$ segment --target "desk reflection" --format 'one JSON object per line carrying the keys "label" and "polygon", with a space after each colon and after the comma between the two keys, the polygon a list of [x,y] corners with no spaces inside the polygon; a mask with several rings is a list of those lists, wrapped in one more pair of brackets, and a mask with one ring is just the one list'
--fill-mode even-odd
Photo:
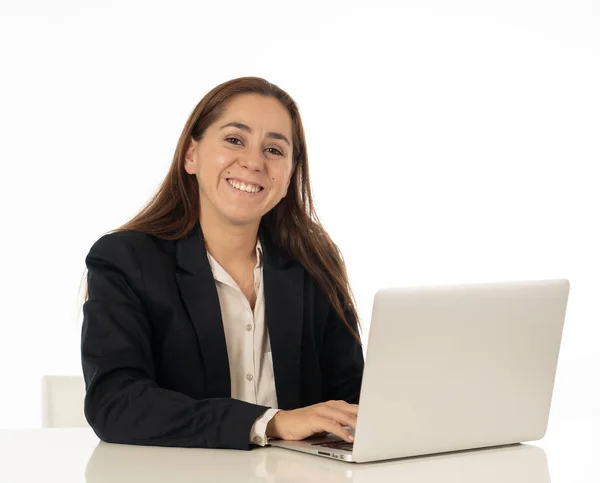
{"label": "desk reflection", "polygon": [[267,447],[244,451],[149,447],[111,444],[100,442],[90,457],[86,469],[86,483],[109,482],[168,482],[232,481],[292,483],[301,482],[319,483],[368,482],[457,483],[551,483],[545,451],[540,447],[520,444],[479,450],[465,451],[363,464],[346,463],[287,450]]}

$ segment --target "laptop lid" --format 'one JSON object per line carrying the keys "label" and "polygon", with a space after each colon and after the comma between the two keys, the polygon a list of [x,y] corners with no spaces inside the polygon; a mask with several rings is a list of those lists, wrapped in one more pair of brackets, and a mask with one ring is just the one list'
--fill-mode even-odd
{"label": "laptop lid", "polygon": [[569,290],[568,280],[544,280],[477,284],[381,289],[375,295],[367,349],[353,457],[357,461],[378,460],[537,440],[542,438],[546,431]]}

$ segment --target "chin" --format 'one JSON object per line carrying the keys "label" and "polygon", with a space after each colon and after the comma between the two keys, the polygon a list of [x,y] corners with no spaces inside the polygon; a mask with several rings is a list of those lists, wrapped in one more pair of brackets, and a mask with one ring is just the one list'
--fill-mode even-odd
{"label": "chin", "polygon": [[251,225],[260,223],[262,216],[241,216],[228,216],[227,218],[232,225],[238,226]]}

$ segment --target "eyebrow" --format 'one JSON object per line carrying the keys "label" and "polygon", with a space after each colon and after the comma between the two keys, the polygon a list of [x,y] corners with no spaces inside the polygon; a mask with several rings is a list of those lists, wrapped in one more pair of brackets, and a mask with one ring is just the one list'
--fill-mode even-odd
{"label": "eyebrow", "polygon": [[[238,122],[231,122],[224,125],[220,128],[221,130],[227,127],[236,127],[249,133],[253,130],[248,126],[242,123]],[[274,132],[266,132],[266,136],[270,138],[282,140],[286,142],[290,146],[292,145],[286,136],[280,133]]]}

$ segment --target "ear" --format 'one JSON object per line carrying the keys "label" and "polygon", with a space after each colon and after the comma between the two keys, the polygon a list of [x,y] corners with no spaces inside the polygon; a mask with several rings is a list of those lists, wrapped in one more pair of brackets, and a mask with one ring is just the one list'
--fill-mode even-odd
{"label": "ear", "polygon": [[198,142],[192,138],[186,152],[185,157],[184,167],[187,173],[191,175],[196,174],[197,169],[197,165],[195,156]]}

